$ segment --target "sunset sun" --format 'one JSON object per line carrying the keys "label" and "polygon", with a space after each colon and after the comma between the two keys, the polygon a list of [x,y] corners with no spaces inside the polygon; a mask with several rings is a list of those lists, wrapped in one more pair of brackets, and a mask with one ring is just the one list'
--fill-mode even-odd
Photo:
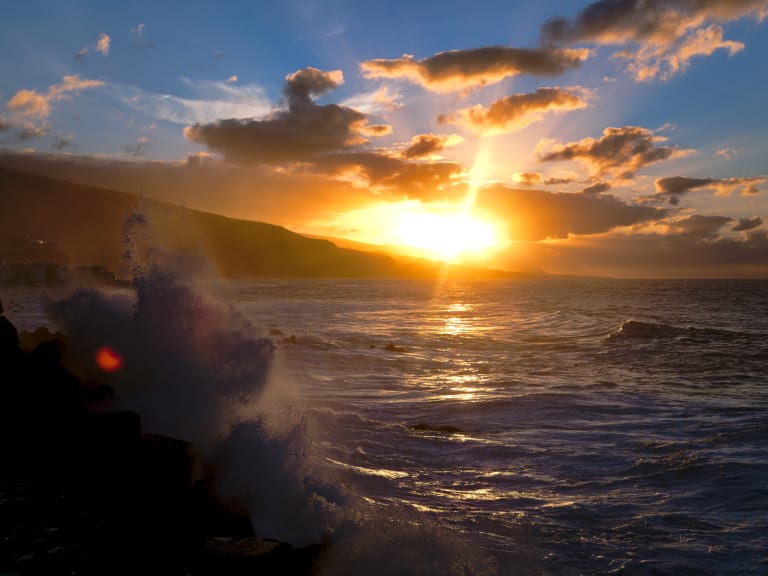
{"label": "sunset sun", "polygon": [[468,214],[458,213],[437,213],[421,209],[412,209],[403,212],[394,231],[395,241],[399,244],[411,247],[428,256],[447,261],[455,261],[461,256],[470,253],[475,256],[482,255],[499,244],[498,234],[492,224]]}

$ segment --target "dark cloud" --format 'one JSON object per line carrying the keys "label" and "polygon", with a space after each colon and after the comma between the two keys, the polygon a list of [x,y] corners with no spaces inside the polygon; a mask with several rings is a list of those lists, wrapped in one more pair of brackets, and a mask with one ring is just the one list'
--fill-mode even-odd
{"label": "dark cloud", "polygon": [[433,91],[446,92],[464,90],[473,86],[481,86],[498,82],[507,77],[523,74],[556,76],[580,65],[590,55],[587,50],[575,50],[550,48],[526,49],[495,46],[463,50],[455,50],[440,53],[417,61],[412,55],[405,55],[397,59],[377,59],[365,61],[360,65],[363,75],[368,78],[391,78],[408,80]]}
{"label": "dark cloud", "polygon": [[420,134],[413,137],[411,143],[403,152],[403,158],[410,159],[426,157],[440,152],[448,145],[455,141],[457,137],[431,134]]}
{"label": "dark cloud", "polygon": [[196,124],[185,128],[184,135],[191,141],[206,145],[210,149],[221,153],[229,160],[245,164],[293,162],[309,160],[314,156],[331,152],[346,150],[368,141],[361,135],[367,124],[367,116],[353,109],[335,104],[318,105],[312,99],[337,87],[344,79],[339,71],[323,72],[313,68],[308,68],[287,76],[283,91],[284,99],[288,107],[274,113],[264,120],[246,119],[227,119],[208,124]]}
{"label": "dark cloud", "polygon": [[738,222],[732,229],[734,231],[747,231],[752,230],[760,226],[764,223],[765,219],[759,216],[749,218],[740,218]]}
{"label": "dark cloud", "polygon": [[630,205],[613,196],[607,195],[588,195],[573,193],[554,193],[537,190],[512,189],[500,186],[481,189],[477,202],[507,220],[511,236],[517,240],[533,241],[546,239],[566,238],[572,235],[584,235],[605,233],[617,227],[635,225],[659,220],[668,214],[665,210],[644,206]]}
{"label": "dark cloud", "polygon": [[56,150],[61,151],[74,146],[74,141],[73,137],[69,136],[56,136],[51,144],[51,147]]}
{"label": "dark cloud", "polygon": [[664,196],[669,196],[669,202],[675,205],[679,203],[679,197],[695,189],[713,189],[718,195],[727,196],[739,190],[742,195],[752,195],[760,192],[759,187],[766,182],[767,178],[763,176],[749,177],[738,177],[721,179],[705,178],[691,178],[683,176],[674,176],[657,179],[655,185],[657,195]]}
{"label": "dark cloud", "polygon": [[554,17],[545,23],[541,31],[542,40],[547,43],[598,42],[602,43],[649,42],[661,44],[672,44],[687,32],[712,22],[725,22],[744,17],[765,15],[768,10],[765,0],[599,0],[588,5],[571,20],[560,17]]}
{"label": "dark cloud", "polygon": [[582,190],[582,194],[598,194],[609,191],[611,187],[609,183],[605,182],[599,182],[586,187]]}
{"label": "dark cloud", "polygon": [[541,29],[541,39],[546,44],[565,44],[585,42],[604,44],[635,44],[635,49],[619,52],[615,56],[628,62],[630,70],[638,80],[647,80],[658,77],[667,78],[685,69],[690,59],[697,56],[710,56],[715,50],[726,49],[731,55],[745,48],[742,43],[723,39],[722,23],[745,17],[753,16],[760,19],[768,15],[768,6],[764,0],[599,0],[588,5],[572,19],[557,17],[550,19]]}
{"label": "dark cloud", "polygon": [[149,139],[145,137],[141,137],[133,144],[123,146],[126,153],[134,157],[143,157],[146,150],[150,145],[151,143]]}
{"label": "dark cloud", "polygon": [[742,237],[721,236],[715,238],[698,236],[672,230],[665,233],[638,232],[616,231],[603,235],[578,237],[562,243],[531,243],[518,245],[514,252],[509,252],[504,265],[511,269],[526,267],[545,267],[547,271],[559,273],[655,278],[740,278],[768,278],[768,235],[760,229]]}
{"label": "dark cloud", "polygon": [[726,216],[704,215],[696,214],[670,224],[670,229],[676,233],[689,235],[704,239],[713,239],[719,236],[720,229],[734,220]]}
{"label": "dark cloud", "polygon": [[572,182],[576,179],[575,176],[562,176],[558,177],[552,177],[545,180],[544,183],[546,185],[560,185],[567,184]]}
{"label": "dark cloud", "polygon": [[306,106],[314,106],[313,99],[335,89],[343,83],[343,76],[340,70],[326,72],[310,67],[290,74],[286,77],[283,89],[283,94],[288,104],[289,109],[299,109]]}
{"label": "dark cloud", "polygon": [[627,126],[619,128],[611,127],[604,129],[601,139],[595,139],[590,137],[564,145],[545,141],[540,142],[538,148],[539,161],[577,160],[587,165],[594,176],[611,176],[621,178],[632,178],[637,170],[645,166],[664,160],[680,156],[686,153],[674,147],[657,145],[663,139],[654,135],[649,129],[633,126]]}
{"label": "dark cloud", "polygon": [[496,101],[488,108],[480,104],[445,115],[440,115],[438,121],[442,124],[450,123],[466,127],[478,133],[489,134],[498,134],[516,131],[542,119],[545,112],[561,112],[585,108],[588,104],[585,97],[587,93],[582,89],[540,88],[536,92],[510,95]]}
{"label": "dark cloud", "polygon": [[713,182],[713,178],[692,178],[679,176],[661,178],[655,181],[655,187],[658,194],[682,194],[694,189],[709,185]]}

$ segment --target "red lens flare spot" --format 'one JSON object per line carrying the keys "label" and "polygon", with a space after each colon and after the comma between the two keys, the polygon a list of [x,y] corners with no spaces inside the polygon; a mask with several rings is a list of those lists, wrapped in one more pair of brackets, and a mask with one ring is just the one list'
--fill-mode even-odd
{"label": "red lens flare spot", "polygon": [[111,348],[107,346],[102,346],[96,353],[96,358],[95,356],[96,363],[101,370],[107,372],[114,372],[120,370],[123,365],[123,358]]}

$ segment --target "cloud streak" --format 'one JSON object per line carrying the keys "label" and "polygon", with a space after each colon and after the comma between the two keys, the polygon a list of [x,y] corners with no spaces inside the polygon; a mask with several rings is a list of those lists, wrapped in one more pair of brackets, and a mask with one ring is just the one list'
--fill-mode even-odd
{"label": "cloud streak", "polygon": [[541,121],[547,112],[563,112],[577,110],[589,106],[586,97],[588,92],[582,89],[540,88],[532,93],[510,95],[495,101],[487,108],[480,104],[438,117],[439,124],[453,124],[465,127],[478,134],[487,135],[495,135],[518,131],[533,123]]}
{"label": "cloud streak", "polygon": [[736,177],[720,179],[708,178],[693,178],[682,176],[674,176],[657,179],[655,183],[656,195],[668,197],[670,204],[676,205],[680,202],[680,197],[692,191],[703,189],[714,190],[718,196],[728,196],[736,192],[746,196],[760,193],[760,187],[768,181],[768,176],[744,177]]}
{"label": "cloud streak", "polygon": [[225,82],[195,82],[184,80],[191,89],[199,94],[199,98],[185,98],[169,94],[156,94],[148,93],[136,87],[114,87],[111,91],[112,97],[132,109],[157,120],[161,120],[183,125],[212,122],[224,118],[248,118],[261,117],[269,113],[272,107],[263,89],[259,86],[249,85],[243,86]]}
{"label": "cloud streak", "polygon": [[687,151],[668,146],[659,146],[664,139],[653,134],[650,130],[635,126],[607,127],[599,139],[587,138],[566,144],[561,144],[547,140],[541,141],[537,148],[539,160],[543,162],[570,160],[576,160],[586,165],[594,177],[612,176],[621,179],[631,179],[639,169],[651,164],[685,155]]}
{"label": "cloud streak", "polygon": [[436,92],[452,92],[496,83],[506,78],[522,74],[541,76],[556,76],[579,66],[589,56],[589,51],[584,49],[571,49],[545,48],[529,49],[495,46],[471,49],[447,51],[419,60],[408,54],[396,59],[375,59],[362,62],[360,68],[364,78],[384,78],[405,80],[420,85],[428,90]]}

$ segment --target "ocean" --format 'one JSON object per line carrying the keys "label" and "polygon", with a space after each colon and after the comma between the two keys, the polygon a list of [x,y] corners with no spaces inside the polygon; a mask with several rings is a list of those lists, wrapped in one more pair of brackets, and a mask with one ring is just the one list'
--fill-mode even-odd
{"label": "ocean", "polygon": [[[241,389],[224,403],[198,402],[182,430],[193,430],[207,405],[238,416],[206,424],[213,439],[202,454],[215,454],[223,436],[239,449],[226,451],[230,491],[249,495],[256,532],[300,545],[320,540],[330,543],[323,574],[616,574],[681,575],[768,574],[768,281],[556,279],[538,280],[310,280],[218,281],[160,290],[174,305],[148,307],[161,318],[151,326],[176,325],[184,314],[186,333],[195,332],[195,317],[206,318],[199,330],[245,337],[243,325],[252,326],[254,347],[274,343],[265,381],[250,397]],[[72,319],[94,301],[68,299],[70,314],[47,315],[38,293],[16,289],[2,293],[7,316],[24,330],[43,324],[70,332],[85,329]],[[216,371],[252,376],[237,367],[263,355],[215,356]],[[185,410],[187,387],[159,397],[170,412]],[[196,363],[214,344],[193,339],[186,347]],[[179,433],[160,417],[154,420],[162,433]],[[122,305],[126,317],[135,317],[142,304]],[[210,310],[239,321],[212,322]]]}

